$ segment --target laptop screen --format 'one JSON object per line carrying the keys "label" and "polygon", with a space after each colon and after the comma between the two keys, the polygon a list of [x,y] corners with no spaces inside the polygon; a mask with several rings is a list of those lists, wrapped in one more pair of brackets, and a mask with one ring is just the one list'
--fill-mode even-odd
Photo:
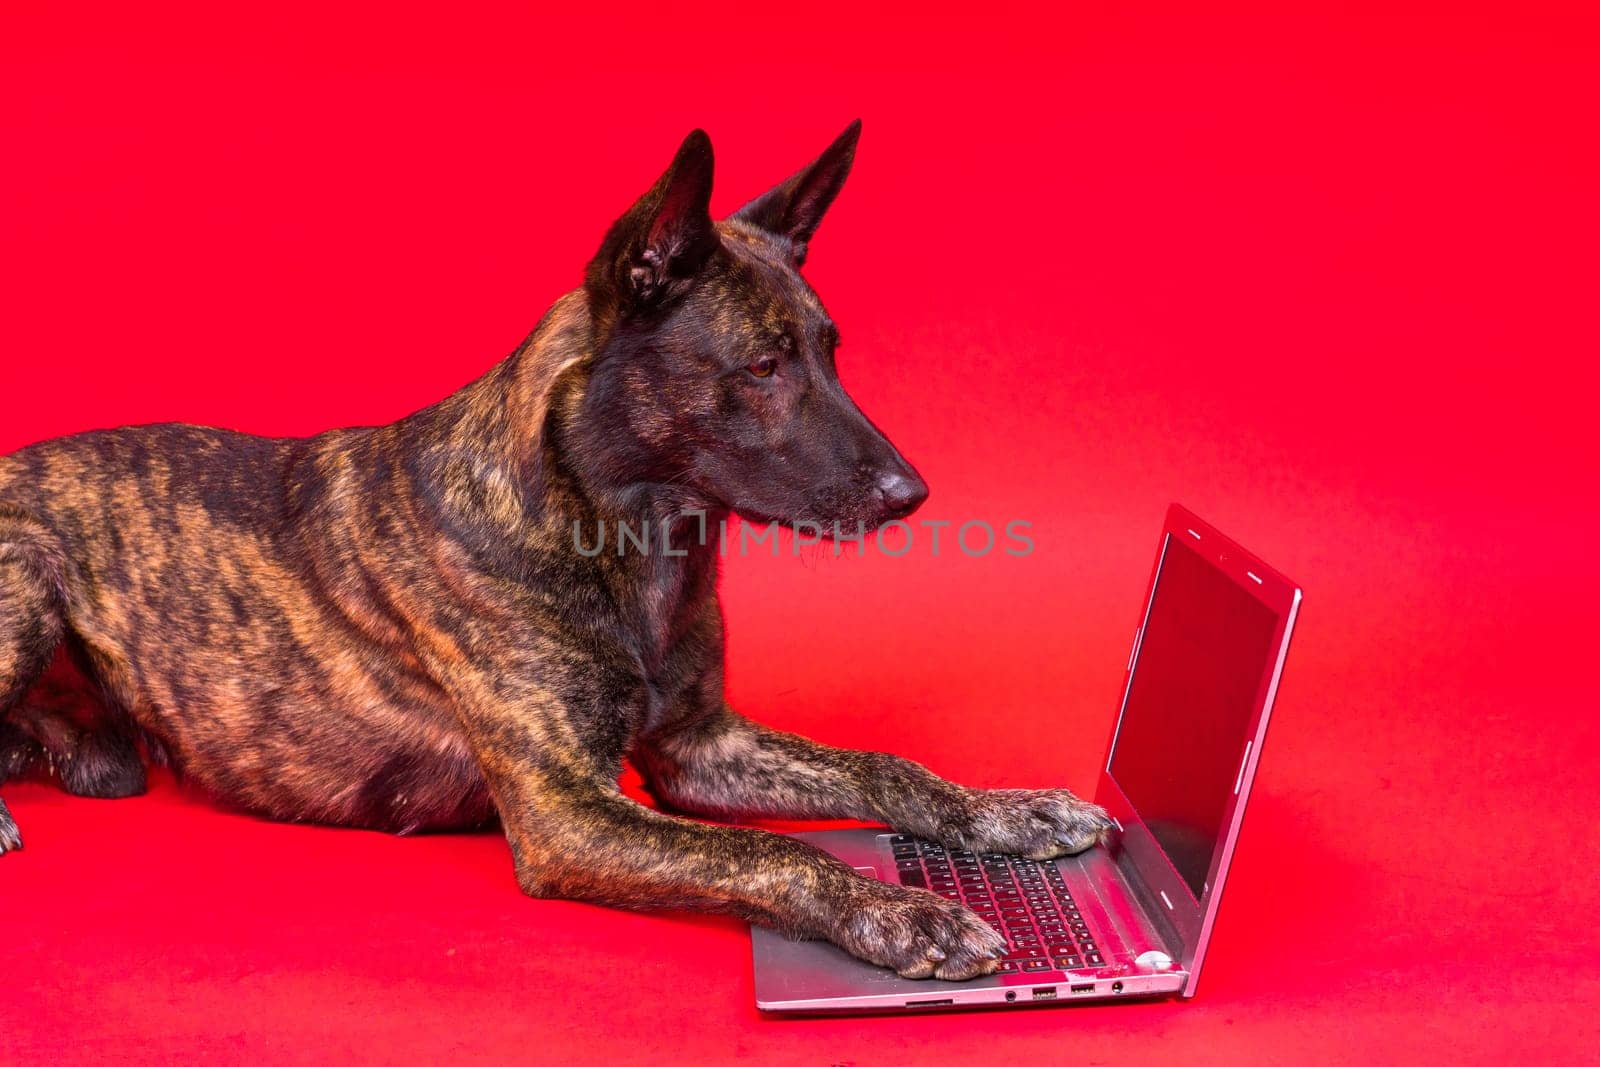
{"label": "laptop screen", "polygon": [[1262,682],[1272,669],[1278,614],[1180,540],[1168,535],[1110,760],[1109,771],[1197,900],[1206,893],[1208,874],[1223,832],[1223,814],[1241,776],[1251,718]]}

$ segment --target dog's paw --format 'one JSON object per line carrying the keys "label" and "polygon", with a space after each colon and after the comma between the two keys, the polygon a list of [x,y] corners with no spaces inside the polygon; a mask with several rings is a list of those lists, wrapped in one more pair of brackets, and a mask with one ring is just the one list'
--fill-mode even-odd
{"label": "dog's paw", "polygon": [[146,771],[137,750],[130,739],[110,731],[98,733],[85,733],[73,739],[73,743],[54,754],[55,767],[61,786],[67,793],[77,796],[107,799],[122,798],[143,794],[146,790]]}
{"label": "dog's paw", "polygon": [[946,844],[957,845],[974,851],[1015,854],[1039,861],[1084,851],[1102,840],[1113,826],[1106,810],[1063,789],[1035,789],[970,790],[961,824],[940,835]]}
{"label": "dog's paw", "polygon": [[0,800],[0,856],[10,851],[16,851],[22,849],[22,840],[16,824],[3,800]]}
{"label": "dog's paw", "polygon": [[969,909],[929,892],[864,880],[861,897],[839,919],[831,940],[858,957],[894,970],[903,977],[917,979],[934,977],[950,980],[962,980],[996,972],[1006,947],[1005,939]]}

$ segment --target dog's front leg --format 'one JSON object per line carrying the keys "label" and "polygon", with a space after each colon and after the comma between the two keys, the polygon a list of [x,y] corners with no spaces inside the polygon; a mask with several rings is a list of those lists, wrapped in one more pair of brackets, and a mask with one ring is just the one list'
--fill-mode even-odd
{"label": "dog's front leg", "polygon": [[597,766],[592,753],[565,745],[581,717],[562,714],[560,701],[546,694],[523,708],[510,707],[488,716],[479,709],[469,730],[510,841],[519,884],[531,896],[571,898],[635,909],[673,908],[727,913],[795,935],[827,939],[866,961],[892,968],[905,977],[963,979],[995,971],[1004,941],[971,911],[937,896],[860,877],[850,867],[805,843],[764,831],[709,825],[650,810],[623,796],[605,768]]}
{"label": "dog's front leg", "polygon": [[845,818],[885,822],[897,830],[980,851],[1005,852],[1043,859],[1081,851],[1102,838],[1112,825],[1104,810],[1063,789],[972,789],[947,781],[909,760],[888,754],[835,748],[762,726],[723,706],[644,739],[633,754],[654,794],[679,810],[722,816],[766,815],[790,818]]}

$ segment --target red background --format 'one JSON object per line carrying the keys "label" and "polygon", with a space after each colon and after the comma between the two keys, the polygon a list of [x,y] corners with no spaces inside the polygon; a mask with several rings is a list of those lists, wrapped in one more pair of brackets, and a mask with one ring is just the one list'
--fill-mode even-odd
{"label": "red background", "polygon": [[714,11],[446,7],[432,14],[272,5],[153,12],[11,5],[1,30],[0,450],[88,427],[178,419],[280,435],[396,418],[458,387],[514,347],[695,124],[718,145],[718,210],[731,210],[811,157],[855,115],[866,121],[856,172],[816,241],[808,273],[843,328],[845,381],[934,486],[922,518],[1033,521],[1033,556],[734,559],[726,569],[731,698],[752,716],[835,743],[893,748],[973,785],[1093,784],[1165,504],[1178,498],[1303,584],[1308,599],[1198,1000],[935,1017],[772,1022],[754,1012],[746,932],[732,920],[630,915],[520,897],[498,834],[408,838],[272,824],[228,813],[160,778],[148,797],[114,803],[72,799],[38,785],[5,787],[29,848],[0,862],[0,1060],[161,1058],[204,1051],[228,1060],[477,1058],[891,1063],[1025,1053],[1094,1062],[1593,1058],[1600,985],[1592,972],[1597,742],[1589,642],[1595,623],[1593,360],[1595,168],[1592,28],[1560,12],[1180,15],[815,6]]}

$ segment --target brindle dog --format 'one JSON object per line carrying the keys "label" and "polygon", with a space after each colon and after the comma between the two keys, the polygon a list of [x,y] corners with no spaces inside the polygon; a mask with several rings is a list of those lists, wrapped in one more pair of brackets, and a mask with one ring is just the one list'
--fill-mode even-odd
{"label": "brindle dog", "polygon": [[[910,977],[966,978],[995,970],[1002,939],[973,913],[932,893],[881,883],[788,836],[694,821],[676,814],[862,819],[967,848],[1051,857],[1087,848],[1108,829],[1105,813],[1065,791],[965,789],[895,755],[839,750],[755,724],[725,705],[716,543],[682,521],[655,551],[579,552],[573,531],[655,526],[690,513],[856,530],[910,514],[927,495],[918,475],[846,395],[835,373],[836,328],[799,272],[815,229],[851,169],[859,122],[798,173],[723,221],[711,219],[712,149],[703,131],[689,134],[663,177],[609,230],[579,289],[558,300],[520,349],[459,393],[394,424],[277,441],[182,424],[127,428],[46,441],[0,459],[0,777],[42,770],[71,793],[110,798],[144,790],[143,749],[219,797],[266,816],[402,832],[502,822],[524,891],[622,906],[712,909],[821,939]],[[666,812],[635,804],[617,788],[622,759],[635,761]],[[15,822],[0,803],[0,852],[22,847]]]}

